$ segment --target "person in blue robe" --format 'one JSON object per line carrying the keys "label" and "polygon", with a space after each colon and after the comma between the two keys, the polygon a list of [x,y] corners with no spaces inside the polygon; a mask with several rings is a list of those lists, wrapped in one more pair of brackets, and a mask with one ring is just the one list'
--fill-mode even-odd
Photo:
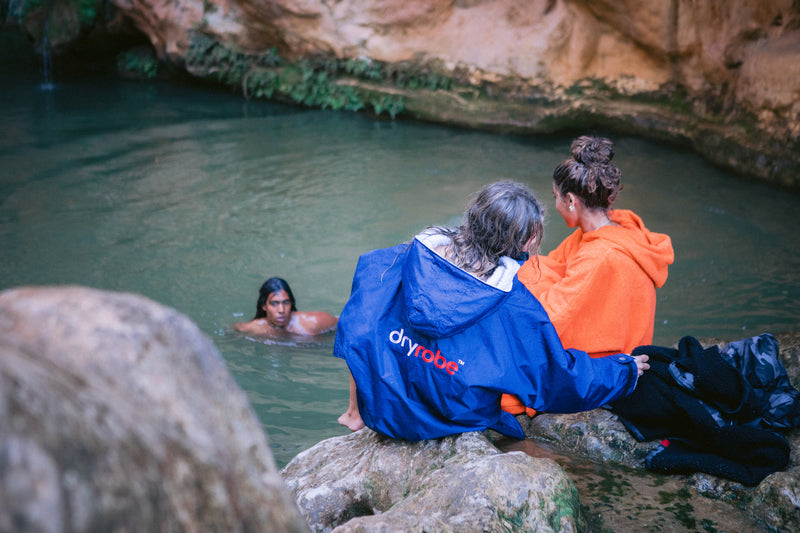
{"label": "person in blue robe", "polygon": [[564,413],[594,409],[632,393],[649,357],[620,354],[595,359],[580,351],[563,348],[555,329],[540,303],[515,276],[523,259],[537,251],[543,231],[543,209],[531,190],[518,182],[500,181],[482,188],[468,208],[463,224],[456,228],[431,227],[416,236],[411,242],[369,252],[359,257],[349,298],[339,318],[333,354],[345,359],[351,374],[351,404],[338,421],[353,430],[366,426],[389,437],[415,441],[490,428],[513,438],[524,438],[522,429],[514,416],[500,409],[501,394],[516,394],[525,405],[541,412]]}

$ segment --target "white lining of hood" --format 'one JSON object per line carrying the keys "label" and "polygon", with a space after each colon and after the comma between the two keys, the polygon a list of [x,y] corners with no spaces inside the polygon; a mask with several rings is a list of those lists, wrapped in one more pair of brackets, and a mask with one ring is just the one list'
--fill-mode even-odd
{"label": "white lining of hood", "polygon": [[[470,273],[476,279],[486,284],[508,293],[512,288],[514,279],[520,267],[518,262],[507,256],[502,256],[499,260],[497,266],[490,277],[486,279],[482,279]],[[448,236],[437,233],[432,230],[427,230],[414,237],[429,249],[447,261],[447,259],[437,252],[436,248],[448,245],[452,239]]]}

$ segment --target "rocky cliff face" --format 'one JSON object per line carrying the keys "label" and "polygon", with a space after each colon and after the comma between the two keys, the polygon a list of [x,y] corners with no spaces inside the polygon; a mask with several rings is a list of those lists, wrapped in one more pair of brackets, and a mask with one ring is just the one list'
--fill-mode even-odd
{"label": "rocky cliff face", "polygon": [[[361,91],[402,96],[406,113],[422,119],[540,133],[563,128],[602,127],[690,144],[717,163],[766,180],[800,186],[800,3],[796,0],[560,0],[236,0],[111,0],[151,41],[160,59],[183,65],[200,77],[225,67],[191,59],[192,43],[200,33],[231,51],[255,58],[276,50],[285,62],[306,58],[369,61],[383,66],[384,76],[345,82]],[[397,83],[400,73],[422,68],[447,78],[453,83],[415,86]],[[223,80],[248,87],[245,71],[236,79]],[[273,96],[292,93],[278,89],[261,92]],[[340,80],[340,72],[328,72],[328,79]]]}

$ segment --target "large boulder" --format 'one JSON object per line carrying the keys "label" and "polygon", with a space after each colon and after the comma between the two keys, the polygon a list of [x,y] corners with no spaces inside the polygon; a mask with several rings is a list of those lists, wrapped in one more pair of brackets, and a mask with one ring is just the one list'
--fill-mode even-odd
{"label": "large boulder", "polygon": [[54,288],[21,288],[0,292],[0,531],[294,531],[308,530],[278,472],[261,426],[241,389],[235,384],[214,344],[185,316],[140,296],[73,287]]}
{"label": "large boulder", "polygon": [[283,478],[296,497],[299,505],[313,531],[359,532],[412,531],[439,531],[462,532],[485,531],[581,531],[585,524],[575,486],[563,470],[552,460],[534,458],[520,452],[501,453],[481,433],[470,433],[433,440],[411,442],[389,439],[366,428],[349,435],[328,439],[299,454],[282,471]]}
{"label": "large boulder", "polygon": [[[523,414],[517,416],[526,437],[553,444],[559,448],[599,462],[613,462],[632,467],[643,467],[645,457],[658,446],[658,442],[637,442],[616,415],[604,409],[596,409],[591,411],[568,414],[539,413],[533,418]],[[493,441],[502,442],[502,438],[497,434],[493,434]]]}

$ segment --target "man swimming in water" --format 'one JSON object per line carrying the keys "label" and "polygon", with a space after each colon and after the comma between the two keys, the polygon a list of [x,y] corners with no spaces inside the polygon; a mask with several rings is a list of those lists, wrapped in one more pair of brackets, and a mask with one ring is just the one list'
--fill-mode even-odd
{"label": "man swimming in water", "polygon": [[256,313],[252,321],[233,324],[236,331],[271,337],[282,336],[289,334],[308,336],[318,335],[332,330],[336,327],[338,318],[324,311],[297,312],[295,298],[287,282],[280,278],[274,277],[267,280],[260,289]]}

